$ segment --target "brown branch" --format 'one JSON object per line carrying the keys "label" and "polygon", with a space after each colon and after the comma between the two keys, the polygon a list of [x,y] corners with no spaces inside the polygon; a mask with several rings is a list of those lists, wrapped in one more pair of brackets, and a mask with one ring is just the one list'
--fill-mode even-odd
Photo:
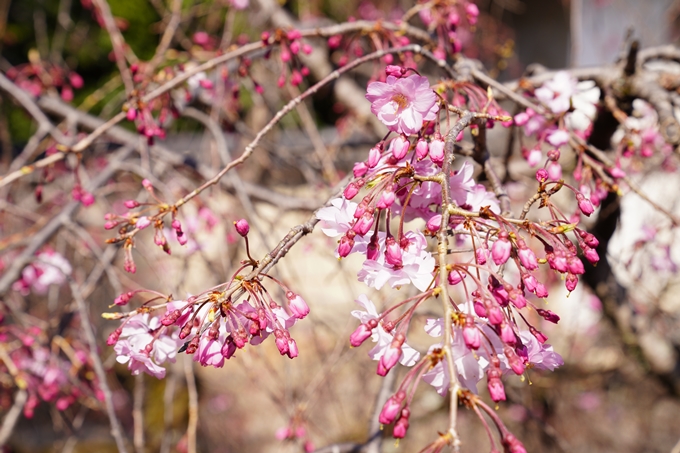
{"label": "brown branch", "polygon": [[90,351],[90,355],[95,373],[97,376],[99,386],[104,396],[105,407],[111,426],[111,433],[115,440],[119,452],[123,453],[127,453],[126,443],[123,435],[123,431],[115,412],[112,393],[107,382],[107,375],[99,356],[97,343],[92,325],[90,321],[85,300],[83,298],[77,285],[73,280],[69,280],[72,296],[75,300],[81,323]]}
{"label": "brown branch", "polygon": [[3,419],[2,425],[0,428],[0,447],[4,447],[9,439],[21,415],[29,393],[24,389],[20,389],[15,393],[14,403]]}

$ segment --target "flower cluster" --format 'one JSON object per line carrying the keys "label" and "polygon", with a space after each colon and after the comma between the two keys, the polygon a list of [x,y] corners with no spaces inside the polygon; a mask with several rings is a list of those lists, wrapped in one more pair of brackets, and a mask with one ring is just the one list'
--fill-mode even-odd
{"label": "flower cluster", "polygon": [[[165,375],[165,370],[161,365],[168,361],[173,362],[178,352],[193,354],[195,360],[203,366],[223,367],[225,361],[248,344],[258,345],[272,335],[280,353],[291,358],[298,357],[298,345],[289,330],[297,321],[306,317],[309,312],[309,307],[302,297],[268,274],[260,274],[247,278],[238,274],[249,266],[257,270],[257,262],[250,257],[236,272],[230,281],[202,294],[182,300],[173,300],[160,305],[151,305],[152,300],[148,301],[139,308],[125,315],[120,326],[109,335],[108,344],[114,347],[118,363],[126,363],[133,374],[146,373],[162,379]],[[285,294],[284,304],[278,304],[264,284],[265,279],[276,283]],[[244,219],[234,223],[238,233],[248,241],[249,225]],[[136,293],[141,291],[124,293],[115,300],[115,305],[126,305]],[[106,318],[121,318],[121,314],[107,314]],[[164,314],[151,316],[153,312],[163,309]]]}
{"label": "flower cluster", "polygon": [[51,285],[61,286],[72,272],[72,267],[66,258],[52,249],[46,249],[37,254],[34,261],[23,269],[20,279],[13,283],[12,289],[19,292],[26,297],[32,291],[38,294],[45,294]]}
{"label": "flower cluster", "polygon": [[[567,290],[573,291],[584,268],[580,255],[592,263],[598,262],[597,239],[578,228],[553,205],[550,197],[563,188],[574,191],[580,213],[588,216],[594,209],[589,199],[576,189],[539,172],[537,193],[543,206],[551,206],[552,222],[537,223],[503,217],[497,197],[475,181],[473,163],[463,162],[456,171],[444,174],[448,134],[442,134],[438,110],[447,97],[435,95],[426,79],[401,67],[387,66],[387,81],[369,83],[367,97],[374,113],[392,132],[369,151],[368,160],[354,164],[353,177],[341,197],[315,213],[326,236],[339,238],[336,253],[340,258],[357,253],[365,257],[357,278],[371,288],[414,286],[418,293],[379,312],[365,294],[355,301],[364,309],[351,313],[361,322],[349,339],[355,348],[370,338],[375,344],[368,354],[378,362],[377,374],[383,376],[399,363],[412,368],[382,410],[380,422],[393,425],[394,438],[404,437],[409,426],[410,404],[419,381],[425,381],[444,396],[451,387],[449,369],[455,369],[457,380],[471,404],[482,404],[476,396],[478,383],[485,378],[489,395],[496,402],[506,399],[502,377],[507,374],[523,375],[528,368],[553,370],[564,362],[552,348],[537,323],[542,320],[557,324],[559,316],[541,307],[540,299],[548,296],[547,283],[539,268],[542,262],[553,272],[564,274]],[[451,318],[428,319],[426,332],[438,340],[426,351],[419,352],[407,344],[410,322],[420,305],[432,297],[441,299]],[[438,236],[443,230],[454,237],[454,247],[448,246],[445,272],[430,251],[428,236]],[[507,117],[482,113],[479,122],[490,128],[495,120],[510,124]],[[593,112],[580,108],[569,112],[574,124]],[[574,92],[559,94],[555,83],[548,86],[561,101],[573,102]],[[499,424],[503,442],[524,447]],[[455,98],[462,86],[450,86]],[[449,330],[450,344],[444,343],[444,331]],[[544,249],[539,259],[536,249],[539,244]],[[556,163],[560,151],[550,154]],[[555,109],[565,107],[555,100]],[[445,217],[449,225],[441,225]]]}

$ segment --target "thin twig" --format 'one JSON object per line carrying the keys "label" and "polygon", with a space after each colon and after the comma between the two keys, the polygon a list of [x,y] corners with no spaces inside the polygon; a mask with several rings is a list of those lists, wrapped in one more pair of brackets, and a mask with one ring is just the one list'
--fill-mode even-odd
{"label": "thin twig", "polygon": [[133,432],[133,443],[136,453],[145,453],[144,424],[144,403],[145,387],[144,374],[139,373],[135,378],[133,396],[133,413],[132,411],[134,429]]}
{"label": "thin twig", "polygon": [[187,386],[188,397],[189,401],[188,408],[187,446],[187,453],[196,453],[196,438],[198,419],[198,396],[195,377],[193,369],[193,359],[188,355],[184,357],[184,369]]}
{"label": "thin twig", "polygon": [[107,376],[98,353],[98,348],[93,328],[88,315],[87,307],[78,287],[74,281],[70,278],[69,283],[71,290],[72,296],[75,300],[81,323],[90,351],[90,355],[95,373],[97,376],[99,386],[104,396],[105,408],[110,421],[111,429],[111,433],[115,440],[119,452],[123,453],[127,453],[127,449],[121,425],[115,413],[115,409],[111,390],[107,382]]}
{"label": "thin twig", "polygon": [[7,413],[0,428],[0,447],[4,447],[9,439],[20,416],[27,401],[28,393],[25,389],[19,389],[15,396],[13,405]]}

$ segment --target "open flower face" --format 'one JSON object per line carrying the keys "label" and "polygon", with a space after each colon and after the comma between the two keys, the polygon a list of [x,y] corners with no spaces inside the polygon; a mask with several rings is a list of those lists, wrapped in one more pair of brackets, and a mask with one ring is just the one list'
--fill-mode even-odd
{"label": "open flower face", "polygon": [[366,97],[372,104],[370,109],[390,130],[401,134],[410,135],[417,134],[422,127],[424,121],[430,121],[434,120],[439,109],[437,102],[437,97],[431,89],[427,78],[413,74],[404,78],[397,78],[393,76],[388,76],[385,82],[374,82],[368,85]]}

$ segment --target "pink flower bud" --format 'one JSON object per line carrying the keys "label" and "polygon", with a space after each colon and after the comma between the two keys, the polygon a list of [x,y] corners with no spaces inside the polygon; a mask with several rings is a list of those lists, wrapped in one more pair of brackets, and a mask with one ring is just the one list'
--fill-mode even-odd
{"label": "pink flower bud", "polygon": [[476,299],[473,304],[474,310],[476,315],[480,317],[487,317],[487,312],[486,308],[480,299]]}
{"label": "pink flower bud", "polygon": [[356,233],[350,229],[341,239],[339,243],[338,250],[338,255],[343,258],[348,256],[351,252],[354,245],[354,237]]}
{"label": "pink flower bud", "polygon": [[584,255],[589,262],[594,265],[598,263],[599,261],[599,256],[596,250],[593,249],[589,247],[584,244]]}
{"label": "pink flower bud", "polygon": [[69,74],[69,81],[73,88],[78,89],[82,88],[84,84],[83,78],[78,74],[74,72],[73,72]]}
{"label": "pink flower bud", "polygon": [[[378,323],[374,320],[370,320],[369,322],[359,325],[355,331],[350,335],[350,342],[351,346],[356,347],[360,346],[366,339],[370,338],[372,334],[372,330]],[[375,326],[371,327],[370,322],[371,321],[375,322]]]}
{"label": "pink flower bud", "polygon": [[494,304],[491,304],[485,308],[487,308],[488,320],[493,325],[498,325],[502,323],[504,318],[503,317],[503,313],[499,306]]}
{"label": "pink flower bud", "polygon": [[486,264],[488,255],[489,253],[488,249],[487,249],[483,247],[480,247],[476,249],[475,253],[477,264],[482,265]]}
{"label": "pink flower bud", "polygon": [[144,229],[148,227],[151,223],[147,216],[141,216],[136,220],[135,225],[139,230]]}
{"label": "pink flower bud", "polygon": [[289,347],[288,342],[283,333],[284,332],[279,329],[274,330],[274,334],[276,338],[275,343],[281,355],[285,355],[288,351]]}
{"label": "pink flower bud", "polygon": [[385,261],[396,268],[402,267],[402,251],[400,246],[397,242],[393,236],[388,236],[385,242],[386,249],[385,256]]}
{"label": "pink flower bud", "polygon": [[444,151],[445,143],[442,139],[437,138],[430,142],[429,147],[429,154],[430,158],[435,164],[439,165],[443,164],[445,155]]}
{"label": "pink flower bud", "polygon": [[291,291],[287,291],[286,296],[289,302],[289,307],[294,317],[298,319],[302,319],[309,314],[310,309],[304,300],[300,296],[296,294]]}
{"label": "pink flower bud", "polygon": [[367,234],[374,222],[374,217],[372,212],[366,211],[356,222],[352,228],[355,232],[361,236],[363,236]]}
{"label": "pink flower bud", "polygon": [[509,292],[509,300],[519,309],[524,308],[527,304],[527,303],[526,299],[522,293],[515,289],[514,289]]}
{"label": "pink flower bud", "polygon": [[547,340],[547,338],[543,333],[536,329],[532,326],[530,326],[530,333],[542,344],[544,344]]}
{"label": "pink flower bud", "polygon": [[410,142],[409,142],[404,135],[400,135],[391,142],[390,146],[390,150],[395,159],[400,160],[404,158],[408,152],[410,146]]}
{"label": "pink flower bud", "polygon": [[511,369],[518,375],[522,375],[525,369],[525,365],[521,359],[512,348],[506,345],[503,350],[504,353],[507,359]]}
{"label": "pink flower bud", "polygon": [[441,214],[436,214],[429,219],[426,224],[426,227],[428,231],[435,232],[439,231],[441,224],[442,217]]}
{"label": "pink flower bud", "polygon": [[427,156],[428,152],[428,145],[427,140],[423,139],[425,138],[420,138],[417,142],[415,150],[417,159],[420,160],[424,159]]}
{"label": "pink flower bud", "polygon": [[299,353],[296,341],[292,338],[288,338],[288,349],[287,353],[288,357],[292,359],[298,356],[298,352]]}
{"label": "pink flower bud", "polygon": [[571,273],[568,273],[566,278],[565,281],[565,286],[569,292],[573,292],[576,287],[578,283],[578,279],[577,276]]}
{"label": "pink flower bud", "polygon": [[497,265],[502,265],[509,259],[512,248],[512,246],[508,238],[508,233],[504,231],[501,231],[498,236],[498,240],[494,242],[491,252],[493,261]]}
{"label": "pink flower bud", "polygon": [[129,209],[133,209],[138,207],[141,205],[135,200],[126,200],[124,203],[125,207]]}
{"label": "pink flower bud", "polygon": [[534,292],[538,283],[536,278],[532,275],[528,273],[524,273],[522,276],[522,279],[524,283],[526,289],[531,292]]}
{"label": "pink flower bud", "polygon": [[353,170],[353,174],[355,178],[359,178],[364,176],[367,172],[368,170],[368,166],[363,162],[358,162],[354,164]]}
{"label": "pink flower bud", "polygon": [[546,320],[552,323],[556,324],[558,323],[560,319],[558,315],[549,310],[542,309],[538,308],[536,310],[539,316],[543,317]]}
{"label": "pink flower bud", "polygon": [[229,359],[233,356],[237,349],[235,344],[231,336],[229,336],[223,345],[220,352],[225,359]]}
{"label": "pink flower bud", "polygon": [[593,248],[597,248],[599,244],[599,242],[595,236],[585,231],[582,230],[578,232],[580,236],[584,241],[587,245]]}
{"label": "pink flower bud", "polygon": [[506,397],[503,384],[500,378],[503,373],[497,367],[493,366],[487,370],[487,386],[490,396],[494,402],[497,402],[506,400]]}
{"label": "pink flower bud", "polygon": [[[401,356],[402,352],[401,348],[401,344],[403,344],[403,334],[401,342],[398,338],[401,335],[397,335],[380,359],[380,366],[378,369],[378,375],[384,376],[395,366]],[[382,371],[385,374],[381,374]]]}
{"label": "pink flower bud", "polygon": [[536,173],[536,177],[537,181],[542,183],[547,181],[549,176],[547,171],[545,169],[541,168]]}
{"label": "pink flower bud", "polygon": [[367,247],[366,255],[368,260],[376,261],[379,257],[380,254],[378,238],[377,234],[373,234],[371,238]]}
{"label": "pink flower bud", "polygon": [[403,76],[405,71],[401,66],[391,65],[387,65],[385,69],[386,74],[389,76],[393,76],[397,78],[399,78]]}
{"label": "pink flower bud", "polygon": [[248,235],[249,231],[249,224],[246,219],[241,219],[239,220],[234,222],[234,225],[238,234],[242,236],[242,237],[246,237]]}
{"label": "pink flower bud", "polygon": [[500,337],[503,342],[513,347],[516,343],[516,336],[511,326],[507,322],[503,321],[500,325]]}
{"label": "pink flower bud", "polygon": [[147,179],[143,179],[142,184],[142,185],[146,190],[151,191],[153,190],[153,187],[151,182]]}
{"label": "pink flower bud", "polygon": [[550,180],[557,181],[561,179],[562,177],[562,168],[560,164],[556,162],[552,161],[547,165],[546,171],[547,169],[548,176]]}
{"label": "pink flower bud", "polygon": [[455,285],[461,282],[463,278],[465,278],[466,274],[462,271],[453,269],[449,273],[447,277],[448,283],[451,285]]}
{"label": "pink flower bud", "polygon": [[465,326],[463,329],[463,335],[464,341],[466,345],[469,349],[478,349],[481,345],[481,336],[478,328],[474,324],[474,322],[471,317],[467,316],[466,319]]}
{"label": "pink flower bud", "polygon": [[592,204],[590,200],[584,197],[582,193],[577,193],[576,195],[576,199],[578,203],[579,208],[584,215],[589,216],[594,212],[594,209]]}
{"label": "pink flower bud", "polygon": [[401,390],[394,395],[389,398],[384,405],[379,416],[379,422],[384,425],[391,424],[395,419],[400,412],[402,402],[403,402],[406,397],[406,393]]}
{"label": "pink flower bud", "polygon": [[548,292],[546,287],[542,283],[538,283],[536,287],[535,295],[540,298],[543,298],[548,297]]}
{"label": "pink flower bud", "polygon": [[526,112],[522,112],[515,115],[514,119],[514,123],[518,126],[523,126],[527,123],[530,118],[530,117]]}
{"label": "pink flower bud", "polygon": [[335,49],[339,47],[341,43],[342,39],[342,35],[335,35],[330,37],[329,37],[327,42],[330,49]]}
{"label": "pink flower bud", "polygon": [[577,257],[572,255],[567,258],[567,263],[569,272],[573,274],[580,275],[584,273],[585,271],[582,261]]}
{"label": "pink flower bud", "polygon": [[291,83],[293,86],[297,86],[301,84],[303,80],[302,74],[298,71],[297,70],[293,70],[291,74]]}
{"label": "pink flower bud", "polygon": [[376,146],[370,149],[368,159],[366,163],[369,168],[374,168],[378,164],[381,157],[382,150],[380,146]]}
{"label": "pink flower bud", "polygon": [[358,194],[361,186],[356,182],[353,181],[346,187],[343,193],[343,195],[347,200],[351,200],[352,199]]}
{"label": "pink flower bud", "polygon": [[519,250],[518,255],[520,262],[527,270],[533,270],[538,268],[538,264],[537,259],[533,251],[527,247],[524,241],[520,239],[516,242]]}
{"label": "pink flower bud", "polygon": [[401,415],[395,424],[393,431],[393,437],[397,439],[404,438],[409,427],[409,420],[410,412],[406,407],[401,411]]}
{"label": "pink flower bud", "polygon": [[508,432],[505,436],[502,441],[506,451],[509,453],[527,453],[527,452],[522,443],[513,435]]}
{"label": "pink flower bud", "polygon": [[553,149],[549,151],[548,151],[547,155],[548,159],[555,162],[559,160],[561,154],[559,149]]}
{"label": "pink flower bud", "polygon": [[107,339],[107,345],[112,346],[116,344],[119,339],[119,338],[122,333],[122,327],[119,327],[110,334]]}
{"label": "pink flower bud", "polygon": [[391,207],[395,200],[396,196],[394,190],[394,184],[387,184],[375,206],[379,209],[387,209]]}
{"label": "pink flower bud", "polygon": [[300,43],[297,41],[293,41],[295,42],[290,43],[290,50],[293,54],[297,55],[299,53],[300,49]]}
{"label": "pink flower bud", "polygon": [[[311,54],[313,50],[312,46],[306,43],[302,45],[302,50],[304,54],[309,55]],[[303,68],[303,70],[306,69],[308,68]]]}
{"label": "pink flower bud", "polygon": [[129,108],[126,113],[126,117],[128,121],[133,121],[136,119],[137,115],[137,110],[134,108]]}
{"label": "pink flower bud", "polygon": [[116,305],[126,305],[133,296],[134,294],[131,292],[127,292],[122,294],[115,298],[114,303]]}

